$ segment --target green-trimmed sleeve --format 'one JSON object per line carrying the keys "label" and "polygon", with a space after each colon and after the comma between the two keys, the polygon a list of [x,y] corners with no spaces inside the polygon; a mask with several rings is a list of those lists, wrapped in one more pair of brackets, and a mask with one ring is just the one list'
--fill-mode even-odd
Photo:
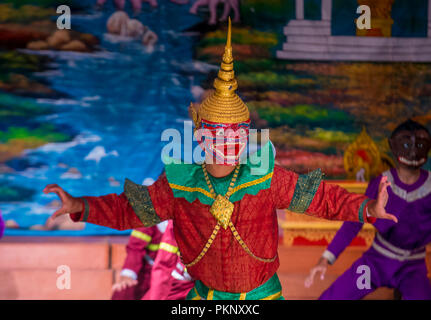
{"label": "green-trimmed sleeve", "polygon": [[164,174],[151,186],[143,186],[126,179],[124,186],[124,192],[119,195],[113,194],[97,197],[82,197],[82,211],[70,214],[73,221],[80,221],[87,222],[120,230],[133,229],[141,227],[148,227],[153,226],[166,219],[172,219],[173,215],[174,199],[172,192]]}
{"label": "green-trimmed sleeve", "polygon": [[86,222],[119,230],[133,229],[143,226],[143,222],[139,216],[135,212],[124,192],[119,195],[112,194],[96,197],[90,197],[86,196],[81,198],[83,206],[81,212],[73,213],[70,216],[73,221],[79,221]]}
{"label": "green-trimmed sleeve", "polygon": [[[372,217],[367,217],[366,211],[370,199],[364,195],[349,192],[345,189],[337,185],[321,181],[317,188],[311,201],[304,213],[320,218],[331,220],[365,222],[372,222]],[[315,185],[316,184],[311,184],[314,192]],[[310,197],[306,195],[306,200],[309,201]]]}
{"label": "green-trimmed sleeve", "polygon": [[371,222],[372,218],[366,216],[366,209],[368,205],[369,198],[363,195],[352,193],[336,185],[327,183],[323,179],[323,172],[319,169],[315,170],[307,174],[298,175],[292,172],[276,166],[271,187],[273,195],[273,200],[277,209],[285,209],[297,213],[305,213],[317,217],[331,220]]}

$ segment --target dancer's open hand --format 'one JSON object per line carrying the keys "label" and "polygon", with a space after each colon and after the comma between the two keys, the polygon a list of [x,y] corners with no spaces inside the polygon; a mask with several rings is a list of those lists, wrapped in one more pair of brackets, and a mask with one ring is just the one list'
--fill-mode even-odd
{"label": "dancer's open hand", "polygon": [[319,261],[316,266],[311,269],[310,272],[309,276],[305,279],[305,283],[304,284],[306,288],[307,288],[311,287],[314,281],[314,278],[316,274],[320,272],[321,273],[320,278],[322,280],[324,280],[324,277],[328,267],[328,261],[327,259],[322,257]]}
{"label": "dancer's open hand", "polygon": [[60,199],[63,205],[56,211],[54,213],[49,219],[54,219],[58,216],[71,213],[80,212],[83,206],[82,199],[73,197],[56,184],[49,184],[44,188],[43,193],[47,194],[52,192],[57,194]]}
{"label": "dancer's open hand", "polygon": [[129,277],[125,276],[121,276],[120,279],[120,281],[114,284],[112,288],[113,293],[114,292],[117,291],[121,291],[129,287],[131,287],[137,285],[137,280],[135,280]]}
{"label": "dancer's open hand", "polygon": [[386,212],[385,207],[388,200],[388,196],[387,187],[390,186],[390,182],[388,181],[386,176],[382,176],[379,186],[378,196],[377,200],[370,200],[368,207],[368,214],[375,218],[388,219],[393,221],[397,224],[398,220],[395,216],[391,214]]}

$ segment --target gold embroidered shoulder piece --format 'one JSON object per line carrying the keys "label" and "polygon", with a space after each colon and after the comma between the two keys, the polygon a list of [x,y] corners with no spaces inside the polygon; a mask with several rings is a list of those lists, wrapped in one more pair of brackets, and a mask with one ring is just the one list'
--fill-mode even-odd
{"label": "gold embroidered shoulder piece", "polygon": [[144,226],[148,227],[153,226],[161,222],[153,206],[147,187],[142,185],[137,184],[126,178],[124,185],[124,192],[135,213],[144,225]]}
{"label": "gold embroidered shoulder piece", "polygon": [[299,175],[294,192],[294,194],[289,207],[288,210],[298,213],[304,213],[308,208],[311,203],[320,184],[322,180],[323,175],[320,169],[317,169],[307,174]]}

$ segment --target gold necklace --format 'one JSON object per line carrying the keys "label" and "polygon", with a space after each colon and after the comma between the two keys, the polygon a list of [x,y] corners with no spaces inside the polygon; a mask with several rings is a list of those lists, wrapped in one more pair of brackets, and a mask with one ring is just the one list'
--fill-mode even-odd
{"label": "gold necklace", "polygon": [[233,176],[228,189],[225,195],[217,194],[216,193],[212,185],[208,175],[205,163],[203,163],[202,167],[205,178],[207,184],[211,194],[214,196],[215,200],[211,206],[210,212],[221,225],[225,230],[229,224],[230,219],[234,209],[234,204],[228,200],[231,195],[235,184],[237,179],[240,166],[240,163],[236,167]]}

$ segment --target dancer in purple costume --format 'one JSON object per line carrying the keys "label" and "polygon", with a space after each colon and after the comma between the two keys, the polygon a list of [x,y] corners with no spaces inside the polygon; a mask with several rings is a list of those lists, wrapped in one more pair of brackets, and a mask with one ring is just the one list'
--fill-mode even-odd
{"label": "dancer in purple costume", "polygon": [[[391,169],[383,173],[391,184],[388,190],[388,199],[386,210],[394,214],[400,220],[397,224],[389,220],[377,219],[374,225],[377,231],[374,241],[371,247],[321,295],[320,300],[353,300],[360,299],[380,287],[388,287],[398,289],[403,299],[421,300],[431,299],[431,285],[427,275],[427,268],[425,260],[425,246],[431,242],[431,173],[420,168],[426,163],[428,153],[431,147],[431,135],[425,127],[414,121],[408,120],[397,127],[392,134],[389,143],[393,154],[396,160],[396,169]],[[312,269],[305,283],[306,287],[311,286],[315,275],[320,272],[323,278],[329,264],[333,264],[337,258],[356,236],[362,228],[362,224],[354,222],[345,222],[323,254],[316,266]],[[365,195],[371,198],[377,198],[380,176],[370,182]],[[369,267],[370,285],[365,285],[360,278],[364,272],[364,267]]]}

